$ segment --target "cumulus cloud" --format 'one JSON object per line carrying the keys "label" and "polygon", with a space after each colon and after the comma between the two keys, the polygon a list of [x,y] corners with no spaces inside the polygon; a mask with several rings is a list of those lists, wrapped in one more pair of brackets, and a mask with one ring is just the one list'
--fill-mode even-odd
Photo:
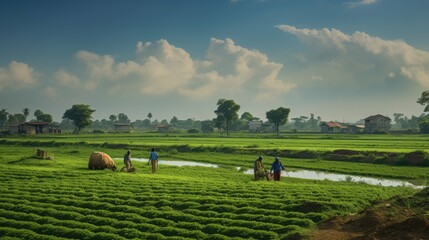
{"label": "cumulus cloud", "polygon": [[252,50],[236,45],[233,40],[228,38],[223,40],[212,38],[208,52],[206,61],[198,65],[200,74],[192,82],[199,86],[183,89],[182,93],[188,95],[198,95],[203,96],[218,92],[222,92],[227,93],[232,96],[244,92],[252,93],[257,98],[263,98],[280,95],[286,93],[295,87],[293,83],[288,83],[278,78],[279,73],[284,65],[269,61],[266,55],[256,50]]}
{"label": "cumulus cloud", "polygon": [[[137,42],[136,47],[137,59],[124,62],[116,62],[113,56],[106,55],[102,56],[88,51],[78,51],[75,56],[86,65],[86,77],[82,82],[87,90],[93,90],[101,86],[108,86],[109,92],[113,94],[125,88],[133,90],[137,89],[140,94],[149,95],[178,94],[189,97],[204,97],[222,93],[230,96],[248,91],[256,97],[266,97],[268,92],[270,96],[284,94],[296,86],[278,78],[283,65],[270,61],[266,55],[256,50],[247,49],[237,45],[230,39],[221,40],[212,38],[205,60],[193,60],[187,51],[171,44],[166,40],[162,39],[154,43],[148,42]],[[56,74],[59,83],[66,85],[79,84],[79,78],[60,69]]]}
{"label": "cumulus cloud", "polygon": [[7,68],[0,68],[0,90],[10,88],[19,88],[31,86],[35,84],[39,75],[34,69],[27,65],[27,64],[15,61],[12,61]]}
{"label": "cumulus cloud", "polygon": [[63,70],[58,70],[54,75],[54,76],[57,81],[59,85],[68,86],[77,86],[80,84],[80,80],[77,76],[62,69]]}
{"label": "cumulus cloud", "polygon": [[409,45],[402,40],[385,40],[378,37],[375,37],[363,32],[356,32],[350,35],[342,32],[336,29],[309,29],[305,28],[301,29],[288,25],[278,25],[277,28],[285,32],[291,33],[296,36],[304,42],[309,43],[320,51],[325,51],[324,55],[319,53],[319,56],[324,56],[326,61],[342,66],[342,63],[347,63],[348,71],[352,72],[354,68],[365,73],[365,71],[371,71],[380,73],[385,76],[392,78],[393,76],[400,75],[404,78],[418,82],[422,86],[429,87],[429,52],[423,51],[415,48]]}

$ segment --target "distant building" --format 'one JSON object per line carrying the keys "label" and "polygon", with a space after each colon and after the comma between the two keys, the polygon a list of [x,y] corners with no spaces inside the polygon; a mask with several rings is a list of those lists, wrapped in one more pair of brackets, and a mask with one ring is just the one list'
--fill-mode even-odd
{"label": "distant building", "polygon": [[46,122],[27,122],[19,124],[16,128],[16,126],[12,125],[13,126],[9,126],[9,130],[11,133],[28,134],[38,134],[57,133],[61,133],[61,129],[56,125]]}
{"label": "distant building", "polygon": [[115,126],[115,131],[118,132],[125,132],[127,133],[131,132],[132,127],[131,124],[127,123],[115,123],[114,128]]}
{"label": "distant building", "polygon": [[168,125],[158,125],[157,128],[158,132],[163,133],[168,133],[170,131],[171,127],[171,126],[167,124]]}
{"label": "distant building", "polygon": [[346,124],[344,129],[342,129],[342,132],[345,133],[359,133],[364,131],[365,126],[362,124]]}
{"label": "distant building", "polygon": [[261,130],[261,132],[266,132],[268,133],[275,132],[275,127],[273,123],[266,121],[268,122],[262,123]]}
{"label": "distant building", "polygon": [[373,115],[368,117],[364,119],[365,121],[365,125],[364,132],[367,133],[372,133],[384,131],[387,132],[390,130],[391,124],[391,119],[388,117],[378,114],[377,115]]}
{"label": "distant building", "polygon": [[264,123],[260,120],[253,120],[248,123],[249,125],[249,131],[252,132],[259,132],[261,131],[262,123]]}
{"label": "distant building", "polygon": [[12,134],[18,134],[19,132],[19,124],[12,124],[8,126],[8,132]]}
{"label": "distant building", "polygon": [[343,129],[347,128],[341,124],[337,122],[334,122],[330,121],[332,122],[323,122],[319,125],[322,133],[339,133],[343,132]]}

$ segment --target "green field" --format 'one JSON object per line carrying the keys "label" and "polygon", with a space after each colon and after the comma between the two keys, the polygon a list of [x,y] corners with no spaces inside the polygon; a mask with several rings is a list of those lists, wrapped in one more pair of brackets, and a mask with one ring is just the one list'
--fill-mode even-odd
{"label": "green field", "polygon": [[33,142],[81,143],[92,144],[122,144],[146,147],[155,146],[160,147],[178,145],[187,145],[193,147],[206,147],[210,148],[225,147],[229,147],[239,149],[265,149],[318,150],[323,151],[339,149],[349,149],[366,151],[395,152],[407,152],[415,150],[427,150],[429,147],[429,135],[373,135],[345,134],[337,135],[315,134],[285,134],[278,137],[272,135],[262,134],[239,134],[235,136],[228,137],[217,134],[208,135],[202,134],[189,135],[177,134],[170,134],[162,135],[154,133],[132,133],[130,134],[97,134],[75,135],[38,135],[30,138],[26,137],[7,138],[8,141],[21,142]]}
{"label": "green field", "polygon": [[[402,187],[382,187],[350,182],[316,181],[283,177],[281,182],[252,181],[252,176],[237,172],[236,167],[251,168],[259,150],[299,148],[307,149],[311,144],[317,150],[329,145],[331,149],[355,149],[364,148],[387,151],[397,144],[396,151],[406,151],[426,149],[428,138],[423,136],[386,136],[361,136],[351,137],[339,135],[330,140],[327,135],[293,135],[276,138],[237,137],[169,136],[134,134],[128,135],[107,134],[103,135],[70,135],[2,138],[0,144],[0,238],[11,239],[228,239],[285,239],[306,235],[321,221],[330,217],[353,214],[361,211],[375,202],[398,195],[410,195],[418,190]],[[133,162],[137,169],[136,173],[113,172],[109,170],[93,171],[87,169],[89,155],[94,151],[104,151],[114,158],[121,158],[128,147],[132,150],[133,158],[147,158],[151,146],[161,147],[159,152],[161,159],[179,159],[219,164],[220,168],[160,166],[159,174],[153,175],[148,165],[140,162]],[[414,167],[331,161],[320,159],[281,159],[287,167],[325,170],[402,179],[429,179],[429,167]],[[172,150],[166,147],[175,146],[208,146],[204,151],[192,152]],[[47,150],[53,156],[54,160],[43,160],[32,157],[36,148]],[[255,153],[221,152],[226,147],[236,149],[254,149]],[[122,160],[117,160],[117,166],[123,167]],[[267,162],[271,162],[271,156],[266,156]],[[170,151],[162,151],[163,147]]]}

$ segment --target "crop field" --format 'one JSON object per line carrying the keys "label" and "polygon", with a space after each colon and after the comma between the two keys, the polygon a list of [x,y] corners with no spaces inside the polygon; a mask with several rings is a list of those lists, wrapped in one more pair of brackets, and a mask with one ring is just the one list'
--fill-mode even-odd
{"label": "crop field", "polygon": [[[409,195],[418,191],[410,188],[374,186],[360,183],[305,180],[285,177],[279,182],[254,181],[251,176],[238,171],[235,167],[251,168],[256,156],[251,154],[223,153],[213,151],[193,153],[173,152],[160,152],[161,159],[178,159],[219,164],[219,168],[195,167],[179,167],[160,165],[159,174],[151,174],[150,166],[143,162],[134,162],[137,173],[114,172],[109,170],[93,171],[87,169],[89,155],[94,151],[104,151],[114,158],[121,158],[126,150],[122,148],[113,148],[91,145],[93,143],[108,143],[127,144],[132,150],[132,158],[147,158],[149,146],[184,144],[203,144],[205,138],[195,137],[191,138],[177,137],[177,143],[172,142],[173,137],[152,136],[147,138],[119,136],[113,135],[85,137],[66,136],[39,138],[8,138],[0,141],[0,238],[11,239],[235,239],[285,239],[307,235],[321,221],[334,216],[342,216],[358,213],[375,202],[398,195]],[[428,167],[408,167],[377,165],[345,162],[337,162],[312,159],[281,159],[287,167],[342,171],[346,172],[355,169],[356,173],[396,178],[419,179],[429,176]],[[41,147],[53,156],[53,160],[43,160],[32,157],[39,141],[52,142],[70,142],[63,145],[52,144]],[[214,138],[215,144],[241,147],[237,138]],[[288,141],[288,139],[254,139],[260,141]],[[261,148],[271,148],[269,144],[259,143]],[[124,166],[122,160],[116,160],[118,167]],[[121,137],[129,142],[120,142]]]}
{"label": "crop field", "polygon": [[161,147],[165,146],[186,145],[193,147],[202,147],[211,148],[228,147],[238,149],[274,149],[307,150],[324,151],[340,149],[346,149],[366,151],[395,152],[407,152],[415,150],[425,150],[429,148],[429,136],[425,135],[370,135],[348,134],[331,135],[321,134],[285,134],[278,137],[272,135],[262,134],[239,134],[236,136],[227,137],[216,134],[209,135],[199,134],[192,135],[174,134],[161,135],[156,133],[132,133],[130,134],[110,134],[64,135],[38,135],[31,138],[25,137],[8,138],[7,141],[18,142],[45,142],[68,143],[103,144],[120,144],[144,146],[148,147],[153,146]]}

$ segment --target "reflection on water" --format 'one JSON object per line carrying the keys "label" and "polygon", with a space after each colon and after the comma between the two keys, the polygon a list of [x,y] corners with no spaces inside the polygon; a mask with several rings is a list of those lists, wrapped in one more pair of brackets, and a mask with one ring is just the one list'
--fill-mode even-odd
{"label": "reflection on water", "polygon": [[[354,182],[367,183],[365,184],[384,186],[399,186],[410,187],[418,189],[424,188],[424,186],[415,185],[411,183],[406,181],[386,179],[382,179],[367,177],[353,175],[333,173],[329,173],[320,171],[302,170],[291,170],[287,171],[282,171],[282,176],[287,177],[291,177],[304,179],[321,180],[341,181]],[[205,167],[218,168],[218,165],[214,164],[205,163],[188,161],[172,160],[159,160],[158,164],[162,165],[179,166],[179,167],[184,166],[198,166]],[[133,158],[132,161],[141,162],[148,162],[148,159],[142,158]],[[253,169],[248,170],[242,172],[248,174],[253,174]],[[236,167],[236,171],[242,171],[243,167]],[[115,158],[115,160],[123,160],[120,158]]]}
{"label": "reflection on water", "polygon": [[[418,186],[406,181],[386,179],[380,179],[353,175],[332,173],[323,172],[319,171],[303,170],[291,170],[287,171],[282,171],[282,176],[298,178],[304,179],[321,180],[342,181],[367,183],[365,184],[384,186],[399,186],[410,187],[418,189],[424,188],[426,186]],[[250,169],[244,172],[246,174],[253,174],[253,169]]]}
{"label": "reflection on water", "polygon": [[[205,167],[218,168],[218,165],[214,164],[204,163],[188,161],[172,160],[158,160],[158,164],[162,165],[179,166],[179,167],[184,166],[198,166]],[[141,158],[132,158],[132,161],[141,162],[148,162],[149,159]],[[121,160],[121,158],[115,158],[115,160]]]}

